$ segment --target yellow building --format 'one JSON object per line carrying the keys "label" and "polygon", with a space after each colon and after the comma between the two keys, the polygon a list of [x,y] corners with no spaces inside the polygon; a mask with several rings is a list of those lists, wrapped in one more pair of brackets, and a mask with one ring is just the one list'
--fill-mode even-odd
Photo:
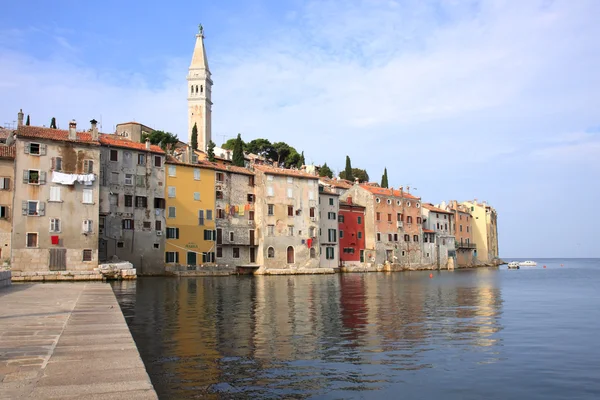
{"label": "yellow building", "polygon": [[499,258],[498,249],[497,220],[497,213],[495,209],[484,202],[468,201],[461,203],[465,206],[472,217],[471,223],[473,241],[476,245],[476,258],[478,263],[494,263]]}
{"label": "yellow building", "polygon": [[214,213],[215,205],[215,171],[207,165],[186,163],[169,156],[166,163],[166,184],[165,188],[166,208],[166,223],[165,258],[166,264],[185,265],[196,265],[211,264],[215,262],[215,217]]}

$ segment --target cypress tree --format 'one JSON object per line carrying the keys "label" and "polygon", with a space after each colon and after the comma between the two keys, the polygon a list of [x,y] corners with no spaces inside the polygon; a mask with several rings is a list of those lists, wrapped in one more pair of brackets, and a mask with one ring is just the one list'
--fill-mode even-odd
{"label": "cypress tree", "polygon": [[30,117],[28,114],[27,117],[25,125],[28,126],[30,125]]}
{"label": "cypress tree", "polygon": [[327,177],[331,178],[333,177],[333,173],[326,163],[324,163],[322,167],[319,170],[319,176],[323,177]]}
{"label": "cypress tree", "polygon": [[298,163],[297,167],[300,168],[304,165],[306,165],[305,162],[304,152],[302,150]]}
{"label": "cypress tree", "polygon": [[382,175],[381,186],[383,188],[388,188],[388,183],[387,168],[384,168],[384,174]]}
{"label": "cypress tree", "polygon": [[196,123],[195,123],[192,130],[191,141],[191,145],[193,149],[194,150],[198,150],[198,131]]}
{"label": "cypress tree", "polygon": [[54,118],[53,116],[50,124],[50,128],[55,129],[57,129],[56,122],[55,116]]}
{"label": "cypress tree", "polygon": [[352,182],[354,181],[353,171],[352,170],[350,157],[347,154],[346,160],[345,175],[344,175],[346,180],[348,180]]}
{"label": "cypress tree", "polygon": [[238,133],[234,146],[233,153],[232,162],[233,160],[233,165],[244,167],[245,163],[243,151],[243,142],[241,138],[241,134]]}
{"label": "cypress tree", "polygon": [[207,149],[208,160],[211,162],[215,162],[215,154],[214,152],[215,144],[211,139],[208,144]]}

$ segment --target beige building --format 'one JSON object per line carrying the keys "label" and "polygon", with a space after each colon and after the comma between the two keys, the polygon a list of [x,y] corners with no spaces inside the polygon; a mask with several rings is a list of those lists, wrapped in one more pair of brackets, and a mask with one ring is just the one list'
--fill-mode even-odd
{"label": "beige building", "polygon": [[471,219],[472,239],[476,246],[476,259],[478,263],[493,263],[499,258],[498,247],[497,222],[497,213],[495,209],[484,202],[474,201],[466,201],[461,203],[471,215]]}
{"label": "beige building", "polygon": [[92,129],[88,132],[76,132],[76,125],[73,120],[69,125],[69,130],[63,130],[20,125],[17,130],[15,174],[19,179],[14,186],[14,202],[19,208],[13,215],[12,254],[11,265],[13,271],[30,272],[65,271],[90,271],[98,266],[98,231],[99,197],[98,178],[100,154],[97,129]]}
{"label": "beige building", "polygon": [[155,130],[152,128],[137,122],[127,122],[125,123],[121,123],[116,125],[114,136],[118,138],[140,143],[143,141],[143,135],[152,133]]}
{"label": "beige building", "polygon": [[11,239],[13,208],[13,194],[15,171],[15,146],[8,146],[0,143],[0,266],[10,261],[11,251]]}

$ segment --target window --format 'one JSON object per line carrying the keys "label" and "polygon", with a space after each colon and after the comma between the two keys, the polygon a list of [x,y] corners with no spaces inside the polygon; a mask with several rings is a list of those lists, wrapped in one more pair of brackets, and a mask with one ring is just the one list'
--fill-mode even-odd
{"label": "window", "polygon": [[224,174],[221,172],[217,172],[216,175],[216,181],[219,182],[224,182]]}
{"label": "window", "polygon": [[418,217],[416,218],[417,224],[421,224],[422,222],[422,221],[421,217]]}
{"label": "window", "polygon": [[34,216],[43,216],[44,214],[44,203],[41,203],[37,201],[23,201],[23,215]]}
{"label": "window", "polygon": [[62,171],[62,157],[53,157],[52,160],[52,170],[58,171]]}
{"label": "window", "polygon": [[269,186],[267,188],[267,196],[271,197],[274,196],[274,192],[273,187]]}
{"label": "window", "polygon": [[294,248],[291,246],[290,245],[287,249],[287,263],[289,264],[293,264],[295,261]]}
{"label": "window", "polygon": [[110,161],[117,162],[118,160],[118,151],[113,149],[111,149],[110,152]]}
{"label": "window", "polygon": [[60,219],[56,218],[52,218],[51,220],[50,218],[50,225],[49,232],[57,233],[61,232],[61,226]]}
{"label": "window", "polygon": [[119,184],[119,172],[111,172],[111,184]]}
{"label": "window", "polygon": [[52,202],[60,202],[61,200],[61,187],[57,186],[51,186],[50,189],[50,196],[49,201]]}
{"label": "window", "polygon": [[466,231],[468,234],[469,230],[469,226],[466,227]]}
{"label": "window", "polygon": [[225,218],[225,213],[223,209],[217,208],[216,211],[216,219],[221,219]]}
{"label": "window", "polygon": [[232,247],[232,257],[235,258],[240,258],[240,249],[238,247],[234,247],[233,249]]}
{"label": "window", "polygon": [[448,223],[444,224],[444,229],[447,230],[448,230],[448,224],[446,224]]}
{"label": "window", "polygon": [[406,206],[409,207],[411,206],[411,202],[409,200],[407,203],[406,201]]}
{"label": "window", "polygon": [[147,208],[147,197],[143,196],[136,196],[135,201],[136,199],[136,208]]}
{"label": "window", "polygon": [[459,231],[462,232],[463,230],[463,228],[462,223],[459,227]]}
{"label": "window", "polygon": [[154,161],[154,166],[157,167],[161,167],[162,165],[162,157],[160,156],[155,156]]}
{"label": "window", "polygon": [[153,246],[153,248],[158,249],[160,248],[160,244],[158,243],[154,243]]}
{"label": "window", "polygon": [[25,170],[24,173],[24,180],[23,178],[24,183],[33,184],[45,184],[46,173],[42,171],[41,173],[39,170]]}
{"label": "window", "polygon": [[249,179],[249,186],[254,186],[255,184],[255,180],[254,176],[250,176],[248,177]]}
{"label": "window", "polygon": [[254,211],[250,210],[249,209],[248,216],[248,220],[250,221],[254,221]]}
{"label": "window", "polygon": [[216,234],[215,231],[208,229],[204,229],[203,232],[203,239],[206,241],[214,241],[215,239]]}
{"label": "window", "polygon": [[193,195],[193,197],[195,201],[199,201],[200,199],[200,193],[198,192],[194,192]]}
{"label": "window", "polygon": [[402,221],[402,215],[401,213],[397,213],[397,221],[400,222]]}
{"label": "window", "polygon": [[178,263],[179,261],[179,253],[177,252],[166,252],[165,255],[165,262],[168,263]]}
{"label": "window", "polygon": [[292,188],[288,188],[287,191],[287,197],[289,198],[293,198],[293,190]]}
{"label": "window", "polygon": [[420,203],[418,202],[414,205],[418,208],[420,208]]}
{"label": "window", "polygon": [[344,232],[341,230],[339,232],[339,238],[342,239],[343,237]]}
{"label": "window", "polygon": [[391,242],[393,241],[393,234],[388,234],[388,241]]}
{"label": "window", "polygon": [[91,189],[83,189],[83,194],[82,203],[85,204],[93,204],[93,190]]}
{"label": "window", "polygon": [[380,212],[376,212],[376,220],[379,221],[381,220]]}
{"label": "window", "polygon": [[94,172],[94,164],[93,160],[92,160],[86,159],[88,160],[84,160],[83,167],[83,173],[86,174],[90,174]]}
{"label": "window", "polygon": [[335,220],[336,218],[336,213],[334,212],[328,212],[328,219],[331,220]]}
{"label": "window", "polygon": [[223,192],[218,190],[216,192],[216,199],[223,199],[224,197]]}
{"label": "window", "polygon": [[410,224],[412,223],[412,216],[407,216],[407,223]]}
{"label": "window", "polygon": [[26,247],[29,248],[37,248],[38,246],[38,233],[27,233],[26,236]]}
{"label": "window", "polygon": [[132,186],[133,184],[133,174],[125,174],[125,185]]}
{"label": "window", "polygon": [[378,198],[376,198],[376,203],[380,203],[380,199]]}
{"label": "window", "polygon": [[174,165],[169,165],[168,168],[168,176],[173,177],[177,176],[176,175],[176,166]]}
{"label": "window", "polygon": [[376,233],[376,241],[381,241],[381,233],[377,232],[379,233]]}
{"label": "window", "polygon": [[294,226],[288,226],[288,236],[294,236]]}
{"label": "window", "polygon": [[127,230],[133,230],[133,225],[134,227],[133,220],[131,219],[123,219],[122,222],[122,229]]}
{"label": "window", "polygon": [[229,232],[229,240],[230,242],[234,242],[234,232],[230,231],[232,232]]}
{"label": "window", "polygon": [[0,190],[10,190],[10,178],[6,177],[2,177],[1,179],[0,177]]}
{"label": "window", "polygon": [[390,213],[388,213],[388,222],[392,222],[392,214]]}
{"label": "window", "polygon": [[194,180],[200,180],[200,169],[196,168],[194,168]]}
{"label": "window", "polygon": [[390,199],[388,199],[387,202],[388,205],[391,205],[392,204],[392,200]]}
{"label": "window", "polygon": [[198,225],[203,226],[204,224],[204,210],[198,210]]}
{"label": "window", "polygon": [[404,241],[406,242],[410,242],[410,235],[406,234],[404,236]]}
{"label": "window", "polygon": [[333,259],[334,259],[334,248],[332,247],[326,247],[326,259],[330,260]]}
{"label": "window", "polygon": [[176,207],[172,206],[171,205],[168,209],[168,218],[175,218],[176,216]]}
{"label": "window", "polygon": [[8,219],[9,217],[9,207],[7,206],[0,206],[0,219]]}
{"label": "window", "polygon": [[167,239],[179,239],[179,228],[173,228],[167,227],[166,231],[166,235]]}
{"label": "window", "polygon": [[216,248],[216,257],[219,258],[223,257],[223,251],[222,246],[221,248],[220,246]]}
{"label": "window", "polygon": [[92,254],[93,254],[91,249],[84,249],[83,251],[82,260],[83,262],[87,262],[92,261]]}
{"label": "window", "polygon": [[158,231],[162,231],[162,222],[160,220],[156,220],[155,223],[155,230]]}
{"label": "window", "polygon": [[36,155],[40,155],[40,151],[41,145],[38,143],[29,143],[29,154]]}
{"label": "window", "polygon": [[269,247],[267,251],[267,258],[274,258],[275,256],[275,251],[273,247]]}
{"label": "window", "polygon": [[206,218],[207,220],[211,220],[213,219],[213,215],[211,214],[213,214],[212,210],[206,210]]}
{"label": "window", "polygon": [[274,204],[268,204],[268,214],[269,216],[273,216],[274,214]]}
{"label": "window", "polygon": [[331,242],[336,242],[337,230],[335,229],[328,229],[328,241]]}
{"label": "window", "polygon": [[363,217],[359,216],[357,218],[357,224],[360,224],[358,225],[362,224],[362,218]]}
{"label": "window", "polygon": [[268,236],[274,236],[274,225],[267,225],[267,232]]}
{"label": "window", "polygon": [[140,165],[146,165],[146,156],[143,154],[138,154],[137,157],[137,164]]}
{"label": "window", "polygon": [[254,194],[247,194],[247,201],[248,203],[252,203],[255,202],[255,198]]}
{"label": "window", "polygon": [[82,232],[85,233],[91,233],[93,230],[93,221],[91,220],[83,220],[82,227]]}
{"label": "window", "polygon": [[133,196],[131,195],[124,195],[124,206],[127,207],[133,207]]}
{"label": "window", "polygon": [[357,233],[357,238],[360,239],[362,238],[362,233],[363,232],[359,231]]}
{"label": "window", "polygon": [[168,189],[168,197],[171,198],[175,198],[176,196],[176,188],[173,186],[169,186]]}
{"label": "window", "polygon": [[419,242],[419,236],[417,235],[413,235],[413,241],[415,242]]}
{"label": "window", "polygon": [[310,227],[309,230],[309,237],[315,237],[315,227]]}
{"label": "window", "polygon": [[117,244],[117,248],[123,248],[124,246],[124,242],[120,241],[118,241]]}
{"label": "window", "polygon": [[[309,195],[309,200],[314,200],[314,193],[311,189],[308,193]],[[308,181],[311,182],[313,181]]]}
{"label": "window", "polygon": [[398,238],[399,238],[397,233],[395,234],[394,235],[394,241],[397,242],[398,242]]}
{"label": "window", "polygon": [[287,177],[287,183],[289,184],[293,184],[293,177]]}
{"label": "window", "polygon": [[293,206],[288,206],[288,216],[294,216]]}
{"label": "window", "polygon": [[444,219],[446,220],[447,219],[447,215],[444,215]]}
{"label": "window", "polygon": [[334,204],[334,200],[333,198],[329,198],[329,205],[333,206]]}

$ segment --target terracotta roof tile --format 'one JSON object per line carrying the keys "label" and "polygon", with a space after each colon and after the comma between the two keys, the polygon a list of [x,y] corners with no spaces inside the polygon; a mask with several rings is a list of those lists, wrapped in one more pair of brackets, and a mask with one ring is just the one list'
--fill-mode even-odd
{"label": "terracotta roof tile", "polygon": [[377,195],[388,196],[392,196],[405,198],[412,199],[421,199],[418,197],[414,196],[407,192],[402,192],[402,193],[398,190],[393,190],[392,194],[392,189],[377,187],[365,184],[361,184],[360,187],[372,193]]}
{"label": "terracotta roof tile", "polygon": [[14,131],[11,129],[1,128],[0,126],[0,139],[2,140],[6,140],[11,133]]}
{"label": "terracotta roof tile", "polygon": [[98,141],[94,141],[90,132],[77,132],[77,140],[71,140],[68,136],[69,131],[67,130],[54,129],[50,128],[24,125],[19,127],[17,130],[17,137],[22,137],[26,138],[39,139],[83,143],[95,145],[99,145]]}
{"label": "terracotta roof tile", "polygon": [[[122,138],[113,134],[99,134],[99,140],[102,145],[117,147],[126,148],[143,151],[147,151],[145,143],[141,143]],[[164,152],[159,146],[155,145],[150,145],[150,151],[155,153],[164,154]]]}
{"label": "terracotta roof tile", "polygon": [[334,179],[326,177],[320,177],[319,180],[323,182],[325,184],[335,187],[344,189],[348,189],[352,187],[353,185],[350,181],[343,179]]}
{"label": "terracotta roof tile", "polygon": [[226,172],[230,172],[243,174],[250,175],[255,175],[254,173],[246,168],[232,165],[230,164],[225,164],[221,163],[211,162],[207,160],[199,160],[198,163],[214,169]]}
{"label": "terracotta roof tile", "polygon": [[435,231],[423,228],[423,233],[435,233]]}
{"label": "terracotta roof tile", "polygon": [[282,168],[278,168],[266,165],[255,164],[254,167],[255,169],[267,174],[288,176],[318,180],[319,178],[318,176],[305,172],[298,170],[286,169]]}
{"label": "terracotta roof tile", "polygon": [[14,159],[16,154],[15,150],[15,146],[12,146],[0,145],[0,158],[5,158]]}
{"label": "terracotta roof tile", "polygon": [[429,203],[424,203],[422,206],[427,209],[433,212],[439,213],[450,214],[454,214],[450,211],[447,211],[440,208],[436,207]]}

